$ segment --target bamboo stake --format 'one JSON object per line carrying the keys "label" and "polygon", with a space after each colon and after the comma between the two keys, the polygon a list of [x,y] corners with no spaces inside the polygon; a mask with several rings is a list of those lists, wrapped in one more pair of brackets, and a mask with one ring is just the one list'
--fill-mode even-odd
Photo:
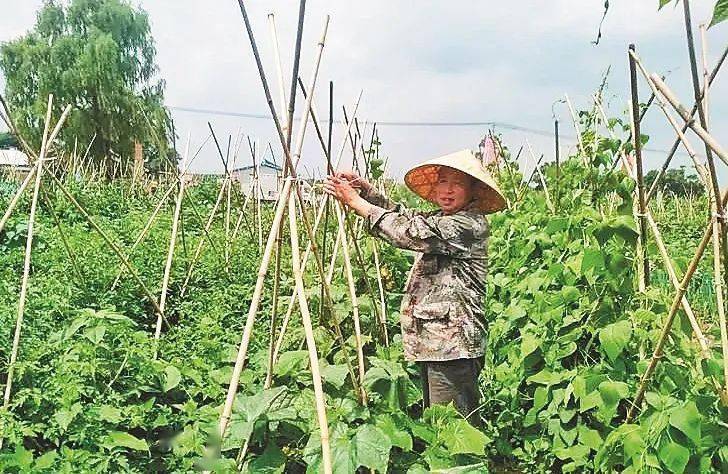
{"label": "bamboo stake", "polygon": [[[271,228],[263,254],[257,280],[255,285],[247,318],[226,398],[219,422],[219,434],[223,438],[231,413],[234,400],[245,360],[247,355],[247,351],[263,289],[273,247],[278,229],[282,219],[284,207],[283,203],[287,201],[291,191],[291,180],[286,180],[280,198],[277,204]],[[283,137],[279,122],[277,119],[260,58],[243,0],[238,0],[263,86],[269,106],[275,118],[279,137]],[[311,103],[308,99],[304,112],[296,143],[296,153],[291,157],[288,149],[284,149],[288,166],[293,172],[298,163],[302,149]],[[312,86],[315,86],[328,25],[328,16],[320,42],[312,76]],[[312,92],[315,87],[311,87]]]}
{"label": "bamboo stake", "polygon": [[544,177],[539,166],[540,160],[537,161],[533,152],[533,150],[528,140],[526,140],[527,147],[532,160],[535,164],[536,171],[539,177],[539,179],[544,190],[545,199],[548,206],[551,212],[554,213],[555,209],[552,201],[551,200],[547,185]]}
{"label": "bamboo stake", "polygon": [[[183,172],[179,177],[179,187],[173,216],[170,240],[167,257],[165,265],[159,303],[160,309],[156,323],[154,339],[155,340],[154,357],[156,360],[158,351],[158,344],[161,334],[162,324],[162,320],[164,313],[171,270],[177,237],[179,219],[184,195],[186,178]],[[188,135],[187,143],[184,156],[182,162],[182,169],[185,169],[189,151],[190,135]]]}
{"label": "bamboo stake", "polygon": [[329,433],[325,405],[325,395],[323,389],[315,340],[303,282],[296,218],[296,202],[294,196],[289,194],[288,208],[291,243],[293,273],[296,287],[308,351],[314,388],[317,416],[320,432],[324,473],[328,474],[332,472],[331,455],[329,441]]}
{"label": "bamboo stake", "polygon": [[[4,394],[3,408],[7,409],[9,405],[14,371],[18,353],[28,287],[35,219],[43,169],[43,163],[46,158],[48,143],[48,138],[52,113],[53,95],[49,94],[45,122],[40,152],[37,162],[37,169],[35,176],[34,185],[29,216],[23,270],[16,322],[10,359],[8,366],[7,379]],[[70,109],[68,105],[56,125],[56,129],[60,129]]]}
{"label": "bamboo stake", "polygon": [[651,78],[658,89],[678,113],[688,124],[688,125],[700,138],[724,163],[728,164],[728,154],[716,140],[706,130],[696,123],[694,119],[690,117],[690,113],[679,101],[679,100],[672,91],[659,76],[652,74]]}
{"label": "bamboo stake", "polygon": [[[639,113],[639,102],[637,84],[637,76],[635,60],[633,54],[628,54],[629,63],[631,91],[632,129],[633,145],[636,162],[637,194],[639,211],[638,216],[640,228],[642,273],[643,280],[642,284],[646,289],[650,284],[650,269],[648,253],[647,234],[646,209],[644,178],[642,156],[642,150],[641,135]],[[635,53],[635,47],[633,43],[629,47],[629,53]]]}
{"label": "bamboo stake", "polygon": [[382,278],[378,247],[375,240],[370,240],[374,257],[374,261],[376,272],[379,295],[381,321],[384,333],[384,338],[385,346],[389,347],[389,340],[386,315],[387,315],[385,293]]}
{"label": "bamboo stake", "polygon": [[[650,191],[647,196],[647,202],[649,202],[657,188],[658,184],[665,174],[674,155],[681,142],[679,136],[673,143],[673,144],[668,155],[651,187]],[[708,82],[709,86],[713,82],[728,55],[728,45],[723,52],[711,73]],[[696,102],[693,106],[689,115],[690,119],[694,116],[700,103]],[[690,127],[687,122],[680,128],[683,133]]]}
{"label": "bamboo stake", "polygon": [[[654,371],[659,360],[662,356],[662,351],[669,334],[682,299],[710,240],[713,232],[713,217],[706,227],[704,234],[692,259],[682,279],[678,290],[674,298],[659,338],[654,350],[652,357],[642,377],[635,398],[628,411],[625,423],[631,423],[637,409],[642,402],[649,381]],[[725,204],[728,199],[728,191],[722,196],[722,203]]]}
{"label": "bamboo stake", "polygon": [[341,234],[341,245],[345,271],[352,308],[352,312],[354,325],[360,386],[360,397],[364,405],[366,405],[366,393],[362,385],[364,380],[365,371],[362,340],[361,335],[358,298],[356,292],[356,287],[352,269],[349,251],[349,245],[346,234],[346,225],[343,215],[343,205],[339,204],[335,206],[336,208],[336,214],[339,226],[338,232]]}
{"label": "bamboo stake", "polygon": [[[288,305],[287,313],[284,317],[274,355],[274,364],[276,359],[275,355],[277,354],[282,342],[289,319],[294,308],[297,296],[295,292],[291,296]],[[327,193],[322,196],[322,202],[318,208],[318,213],[315,219],[313,230],[314,234],[319,227],[329,202]],[[346,133],[341,142],[335,163],[332,168],[338,168],[342,158],[347,143]],[[313,242],[309,241],[303,256],[302,265],[304,269],[312,250]],[[361,99],[362,93],[360,92],[356,100],[354,108],[354,114],[356,114]],[[328,228],[325,225],[324,231]],[[332,278],[328,278],[329,283]]]}
{"label": "bamboo stake", "polygon": [[575,130],[576,130],[579,150],[581,154],[584,166],[588,166],[588,162],[586,160],[586,151],[584,147],[582,139],[582,135],[579,124],[578,118],[573,107],[568,94],[565,94],[565,100],[571,115]]}
{"label": "bamboo stake", "polygon": [[709,98],[710,76],[708,65],[708,53],[706,29],[706,26],[703,22],[699,27],[701,43],[702,83],[702,89],[701,100],[704,111],[704,113],[706,124],[706,129],[709,124]]}
{"label": "bamboo stake", "polygon": [[43,191],[43,200],[58,230],[58,232],[65,250],[68,255],[72,267],[77,277],[79,282],[84,281],[84,276],[79,267],[76,256],[72,250],[67,238],[61,222],[53,208],[52,203],[49,198],[47,193]]}

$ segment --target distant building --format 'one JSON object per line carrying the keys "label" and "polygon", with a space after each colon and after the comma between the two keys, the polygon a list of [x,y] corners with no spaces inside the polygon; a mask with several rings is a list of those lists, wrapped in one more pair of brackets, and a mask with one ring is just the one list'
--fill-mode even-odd
{"label": "distant building", "polygon": [[[275,164],[265,160],[257,166],[259,182],[259,196],[261,200],[268,201],[277,201],[279,193],[282,186],[282,181],[283,177],[281,168]],[[253,193],[253,185],[255,170],[253,165],[236,168],[232,172],[232,176],[240,185],[241,190],[246,196]]]}
{"label": "distant building", "polygon": [[24,178],[27,175],[31,168],[30,161],[27,155],[18,149],[12,148],[7,149],[0,149],[0,172],[10,174],[20,178]]}

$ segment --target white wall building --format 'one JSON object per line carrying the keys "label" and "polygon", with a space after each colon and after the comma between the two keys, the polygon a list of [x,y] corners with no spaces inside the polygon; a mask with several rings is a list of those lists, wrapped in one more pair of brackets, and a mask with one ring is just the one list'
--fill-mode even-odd
{"label": "white wall building", "polygon": [[[265,160],[257,166],[257,171],[259,179],[259,196],[261,200],[268,201],[274,201],[278,199],[279,192],[282,186],[282,169],[275,164]],[[233,178],[240,183],[241,190],[245,195],[252,194],[255,169],[252,165],[237,168],[232,171]]]}
{"label": "white wall building", "polygon": [[25,177],[31,168],[30,161],[27,155],[18,149],[12,148],[7,149],[0,149],[0,172],[8,173],[20,177]]}

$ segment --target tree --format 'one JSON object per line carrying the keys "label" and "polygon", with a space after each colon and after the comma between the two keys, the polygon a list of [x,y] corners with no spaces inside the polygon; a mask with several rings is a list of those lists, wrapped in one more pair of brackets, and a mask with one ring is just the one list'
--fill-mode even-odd
{"label": "tree", "polygon": [[[699,196],[704,194],[705,190],[697,175],[693,173],[686,173],[685,165],[678,168],[674,168],[668,169],[658,185],[659,189],[665,194],[683,197],[692,196]],[[645,184],[649,190],[658,175],[658,170],[651,170],[645,176]]]}
{"label": "tree", "polygon": [[0,132],[0,150],[4,149],[15,148],[19,146],[18,142],[16,138],[12,133],[6,132]]}
{"label": "tree", "polygon": [[68,3],[47,0],[39,11],[34,27],[25,35],[0,47],[0,66],[6,78],[6,97],[12,108],[20,133],[28,137],[35,146],[39,146],[48,93],[55,94],[55,117],[66,104],[71,104],[73,109],[59,138],[60,146],[66,151],[89,148],[89,155],[97,165],[104,164],[110,172],[128,169],[133,156],[135,142],[143,143],[148,163],[159,163],[175,156],[169,145],[171,137],[170,114],[163,105],[165,82],[157,77],[158,69],[155,63],[156,52],[147,13],[130,5],[127,0],[72,0]]}

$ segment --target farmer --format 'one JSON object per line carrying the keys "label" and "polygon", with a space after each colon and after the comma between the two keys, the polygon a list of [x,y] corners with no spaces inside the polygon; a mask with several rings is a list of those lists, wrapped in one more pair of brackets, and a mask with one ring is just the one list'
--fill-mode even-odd
{"label": "farmer", "polygon": [[423,377],[424,405],[454,403],[457,409],[473,423],[479,424],[479,419],[474,416],[479,403],[478,376],[483,364],[486,325],[483,308],[487,267],[487,243],[489,228],[485,214],[505,209],[505,200],[491,176],[471,151],[465,150],[422,163],[406,173],[405,182],[410,189],[421,197],[437,205],[439,210],[432,212],[420,212],[404,208],[376,192],[372,185],[354,173],[341,173],[328,177],[324,185],[324,190],[366,220],[368,232],[399,248],[412,250],[418,253],[408,279],[401,309],[401,325],[405,358],[420,363]]}

